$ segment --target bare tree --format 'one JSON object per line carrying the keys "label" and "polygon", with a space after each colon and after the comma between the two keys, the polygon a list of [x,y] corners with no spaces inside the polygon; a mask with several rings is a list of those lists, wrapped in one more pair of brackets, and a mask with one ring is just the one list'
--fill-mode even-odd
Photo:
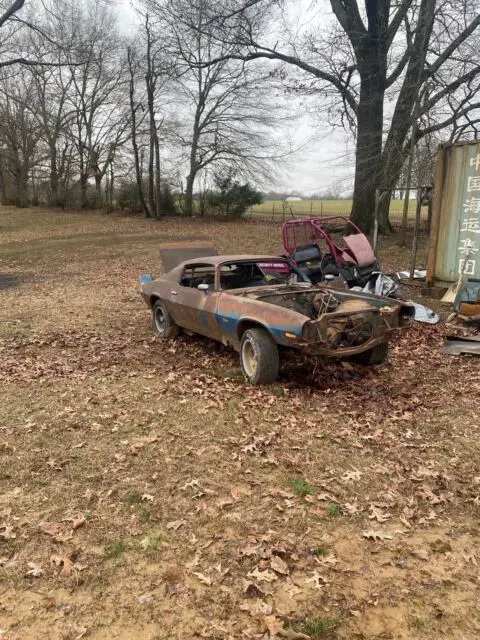
{"label": "bare tree", "polygon": [[[371,228],[375,187],[394,187],[409,150],[411,135],[417,141],[428,134],[447,128],[479,107],[477,96],[480,71],[480,50],[474,37],[480,23],[476,0],[460,0],[454,3],[437,0],[366,0],[363,5],[357,0],[329,0],[335,22],[327,32],[321,26],[326,16],[319,11],[301,33],[292,33],[285,24],[283,29],[271,29],[273,9],[285,3],[278,0],[220,0],[204,19],[201,31],[210,31],[214,24],[218,39],[237,45],[236,57],[246,61],[264,58],[284,62],[303,74],[310,92],[316,91],[329,101],[328,113],[355,130],[356,142],[355,179],[352,219],[366,231]],[[424,115],[437,114],[437,121],[423,127]],[[383,211],[382,226],[385,231],[389,228],[388,207]],[[469,98],[464,101],[458,94],[467,86]],[[455,102],[456,112],[452,115],[451,106]],[[319,7],[313,2],[312,13]]]}
{"label": "bare tree", "polygon": [[33,169],[39,166],[48,156],[41,143],[42,135],[42,129],[35,117],[32,115],[30,105],[35,96],[35,87],[30,76],[12,72],[2,72],[0,79],[0,132],[2,184],[2,196],[5,203],[7,199],[9,181],[13,184],[13,198],[17,206],[27,206],[29,202],[29,181]]}
{"label": "bare tree", "polygon": [[218,168],[225,167],[234,168],[238,173],[259,178],[270,174],[273,160],[280,161],[291,149],[286,145],[278,142],[271,133],[285,115],[273,110],[265,88],[271,78],[268,72],[261,74],[259,67],[252,67],[233,59],[236,46],[219,40],[215,26],[205,27],[207,19],[214,4],[211,0],[168,0],[162,4],[156,0],[145,0],[149,9],[158,19],[158,25],[164,35],[166,49],[169,55],[180,102],[186,115],[185,124],[178,132],[180,142],[187,155],[187,172],[184,205],[185,215],[192,215],[194,187],[197,177],[212,167]]}
{"label": "bare tree", "polygon": [[[128,47],[127,55],[129,74],[129,98],[131,117],[130,116],[131,128],[131,138],[134,157],[135,178],[139,201],[142,209],[146,217],[152,217],[152,212],[146,199],[143,186],[143,179],[140,155],[139,146],[137,139],[137,132],[140,125],[143,120],[143,110],[138,109],[141,105],[136,98],[136,80],[138,76],[138,62],[133,47]],[[137,116],[140,111],[140,117]]]}
{"label": "bare tree", "polygon": [[111,10],[97,0],[90,0],[80,8],[73,0],[69,6],[62,2],[63,20],[72,42],[72,46],[67,53],[71,87],[67,94],[66,103],[72,115],[67,120],[69,136],[76,150],[82,207],[86,207],[89,180],[92,176],[95,182],[97,204],[103,200],[102,181],[113,162],[118,150],[130,137],[130,111],[124,99],[127,87],[126,62],[122,45]]}

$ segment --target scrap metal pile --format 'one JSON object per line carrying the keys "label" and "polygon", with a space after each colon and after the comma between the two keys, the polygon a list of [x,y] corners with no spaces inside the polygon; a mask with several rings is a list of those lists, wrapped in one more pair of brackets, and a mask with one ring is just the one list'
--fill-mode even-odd
{"label": "scrap metal pile", "polygon": [[[305,275],[315,284],[322,282],[329,283],[333,287],[360,291],[378,296],[401,299],[398,281],[380,272],[374,252],[367,237],[352,221],[343,216],[330,216],[321,218],[309,218],[287,221],[282,228],[283,244],[288,256]],[[434,324],[439,322],[439,316],[423,305],[408,300],[407,302],[415,308],[415,321]],[[346,228],[350,233],[342,235]],[[340,240],[334,240],[334,233]],[[340,237],[337,232],[343,233]]]}
{"label": "scrap metal pile", "polygon": [[448,318],[448,325],[455,330],[455,335],[451,335],[447,336],[446,344],[443,349],[443,353],[454,355],[469,354],[480,355],[480,279],[472,278],[467,278],[464,282],[459,284],[453,306],[455,312]]}

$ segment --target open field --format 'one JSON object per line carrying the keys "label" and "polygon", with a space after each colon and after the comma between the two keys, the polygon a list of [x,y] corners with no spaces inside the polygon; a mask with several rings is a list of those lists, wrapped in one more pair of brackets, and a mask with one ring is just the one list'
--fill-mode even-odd
{"label": "open field", "polygon": [[[283,214],[284,209],[287,216],[291,216],[291,212],[296,216],[308,216],[311,214],[315,216],[326,215],[350,215],[352,201],[347,199],[327,199],[325,200],[304,200],[297,202],[290,202],[286,203],[280,200],[276,201],[268,200],[259,205],[254,206],[249,212],[255,214],[274,214],[280,218]],[[391,200],[390,216],[392,220],[400,220],[402,217],[404,200]],[[415,216],[416,200],[412,198],[409,202],[409,220],[413,220]],[[422,207],[422,217],[426,218],[427,214],[427,207]]]}
{"label": "open field", "polygon": [[[416,326],[396,337],[387,363],[371,370],[353,365],[288,359],[275,386],[259,389],[244,385],[235,354],[205,339],[185,335],[166,345],[155,340],[148,313],[138,294],[138,274],[159,271],[158,244],[165,240],[213,237],[222,252],[280,252],[279,227],[264,221],[227,222],[171,219],[155,223],[138,218],[0,208],[0,590],[0,637],[10,640],[115,640],[266,639],[270,638],[313,639],[471,640],[480,637],[480,424],[480,359],[452,358],[438,354],[445,328]],[[382,240],[381,261],[386,271],[408,266],[408,256],[391,238]]]}

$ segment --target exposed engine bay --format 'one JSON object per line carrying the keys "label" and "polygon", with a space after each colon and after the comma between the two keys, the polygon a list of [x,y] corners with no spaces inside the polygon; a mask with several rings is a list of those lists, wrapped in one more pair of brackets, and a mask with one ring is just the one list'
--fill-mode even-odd
{"label": "exposed engine bay", "polygon": [[391,328],[393,317],[400,307],[400,317],[406,325],[415,312],[409,305],[402,305],[397,302],[372,296],[364,296],[352,297],[351,292],[346,293],[325,288],[313,288],[307,291],[300,291],[293,285],[289,290],[284,290],[280,293],[268,292],[262,293],[256,292],[255,297],[270,304],[294,310],[310,319],[304,328],[305,337],[309,342],[318,343],[332,349],[356,347],[363,344],[372,338],[381,335],[385,330]]}

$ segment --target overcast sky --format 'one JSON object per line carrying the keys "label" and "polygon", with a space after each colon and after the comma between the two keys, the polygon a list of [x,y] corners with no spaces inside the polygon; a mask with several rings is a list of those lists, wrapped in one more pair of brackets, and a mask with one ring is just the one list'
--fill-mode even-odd
{"label": "overcast sky", "polygon": [[[301,150],[291,158],[275,184],[263,185],[262,190],[276,189],[288,192],[297,190],[307,195],[316,192],[322,192],[337,185],[344,191],[349,191],[353,186],[353,173],[352,142],[339,130],[332,131],[331,127],[319,123],[315,116],[307,113],[307,104],[312,109],[312,103],[308,104],[302,100],[280,94],[275,98],[281,101],[288,101],[288,108],[299,115],[298,119],[285,125],[285,137],[294,141],[295,146]],[[118,15],[119,26],[127,35],[135,31],[135,15],[131,7],[130,0],[119,0],[113,7]],[[304,7],[311,4],[311,0],[297,0],[297,6]]]}

